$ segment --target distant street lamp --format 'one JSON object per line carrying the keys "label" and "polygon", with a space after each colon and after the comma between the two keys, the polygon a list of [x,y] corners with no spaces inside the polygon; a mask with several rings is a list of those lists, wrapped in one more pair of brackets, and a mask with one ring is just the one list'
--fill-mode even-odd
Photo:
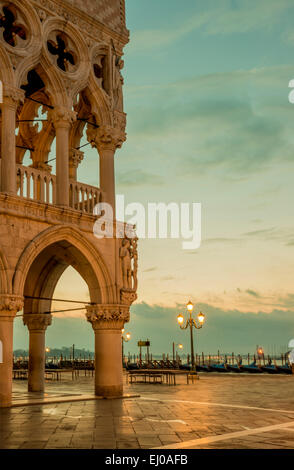
{"label": "distant street lamp", "polygon": [[124,353],[124,342],[129,342],[131,338],[131,334],[129,332],[124,336],[125,329],[122,329],[122,363],[123,365]]}
{"label": "distant street lamp", "polygon": [[186,321],[186,323],[184,327],[184,322],[185,320],[183,315],[181,314],[178,315],[177,320],[181,329],[186,329],[190,327],[191,352],[191,354],[192,370],[196,370],[195,363],[194,349],[193,336],[193,327],[197,329],[201,329],[202,328],[205,321],[205,315],[201,312],[200,311],[197,317],[197,320],[192,317],[192,314],[194,306],[190,300],[186,306],[189,314],[189,318]]}
{"label": "distant street lamp", "polygon": [[176,358],[176,348],[178,348],[180,350],[184,349],[183,348],[183,344],[179,343],[181,344],[175,344],[173,341],[173,362],[175,362]]}

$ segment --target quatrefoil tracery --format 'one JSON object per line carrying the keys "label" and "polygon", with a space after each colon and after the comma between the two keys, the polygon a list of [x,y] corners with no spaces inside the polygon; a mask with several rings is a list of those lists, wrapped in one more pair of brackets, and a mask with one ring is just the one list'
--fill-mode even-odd
{"label": "quatrefoil tracery", "polygon": [[0,28],[4,30],[3,33],[3,38],[7,44],[15,48],[19,44],[19,40],[24,42],[27,38],[27,33],[26,28],[17,21],[17,11],[14,7],[9,5],[2,8],[3,14],[0,13]]}
{"label": "quatrefoil tracery", "polygon": [[71,67],[76,65],[76,60],[75,53],[67,47],[66,40],[61,34],[56,34],[56,41],[49,39],[47,42],[47,46],[49,53],[56,57],[56,62],[58,67],[65,72],[70,71]]}

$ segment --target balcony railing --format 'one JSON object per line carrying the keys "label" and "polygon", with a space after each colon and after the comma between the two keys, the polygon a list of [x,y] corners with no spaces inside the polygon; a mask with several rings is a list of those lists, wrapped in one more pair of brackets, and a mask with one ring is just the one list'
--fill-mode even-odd
{"label": "balcony railing", "polygon": [[17,165],[17,194],[21,197],[40,202],[50,204],[56,204],[56,176],[52,175],[45,171],[33,168],[20,165]]}
{"label": "balcony railing", "polygon": [[74,209],[92,214],[94,209],[95,205],[102,201],[103,195],[102,191],[98,188],[88,185],[74,181],[71,181],[69,185],[69,203],[70,207]]}
{"label": "balcony railing", "polygon": [[[45,171],[21,165],[17,165],[17,192],[18,196],[31,200],[47,204],[56,204],[56,176]],[[69,206],[73,209],[92,214],[94,209],[95,205],[103,200],[103,193],[99,188],[74,181],[70,181],[69,186]]]}

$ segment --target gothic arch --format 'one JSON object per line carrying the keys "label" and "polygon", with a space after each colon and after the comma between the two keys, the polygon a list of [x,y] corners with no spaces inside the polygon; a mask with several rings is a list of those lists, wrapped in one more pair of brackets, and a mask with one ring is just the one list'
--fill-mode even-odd
{"label": "gothic arch", "polygon": [[93,73],[91,73],[89,79],[88,84],[84,92],[88,99],[91,106],[92,113],[95,117],[96,121],[99,125],[111,125],[113,112],[111,108],[111,99],[102,88],[98,85],[96,81]]}
{"label": "gothic arch", "polygon": [[2,45],[0,43],[0,61],[1,65],[0,70],[0,80],[1,80],[3,84],[11,85],[13,86],[15,82],[15,78],[12,65],[8,54]]}
{"label": "gothic arch", "polygon": [[3,255],[5,254],[0,252],[0,284],[1,292],[2,294],[6,294],[10,292],[9,285],[9,281],[7,273],[8,271],[8,266],[5,255]]}
{"label": "gothic arch", "polygon": [[41,233],[30,242],[23,252],[18,262],[15,272],[13,282],[13,293],[23,295],[25,291],[30,283],[37,288],[36,293],[49,296],[53,294],[56,284],[61,275],[66,268],[71,265],[80,273],[88,285],[90,294],[91,302],[109,304],[114,303],[115,297],[115,289],[106,265],[100,253],[85,236],[81,231],[68,226],[58,226],[47,229]]}

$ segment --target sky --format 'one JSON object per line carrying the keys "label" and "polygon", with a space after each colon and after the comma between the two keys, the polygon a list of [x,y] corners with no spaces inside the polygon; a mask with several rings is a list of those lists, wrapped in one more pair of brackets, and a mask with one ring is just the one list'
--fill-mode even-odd
{"label": "sky", "polygon": [[[257,344],[261,344],[270,352],[287,348],[288,341],[294,337],[294,300],[293,279],[294,257],[293,206],[294,105],[289,103],[289,81],[294,78],[294,5],[292,0],[184,0],[126,0],[127,25],[130,30],[130,42],[125,49],[124,90],[128,140],[116,156],[116,185],[118,194],[124,194],[127,202],[197,202],[202,204],[202,243],[198,250],[182,250],[181,240],[139,240],[139,279],[138,300],[131,310],[131,321],[126,327],[133,335],[125,349],[137,353],[136,340],[150,338],[154,352],[168,352],[173,341],[183,343],[187,352],[189,347],[188,333],[178,329],[176,317],[190,299],[194,303],[196,314],[201,308],[206,315],[206,325],[197,335],[197,349],[209,353],[218,351],[253,352]],[[47,332],[47,342],[55,346],[66,346],[74,342],[77,347],[93,348],[93,335],[81,312],[57,318]],[[70,267],[62,277],[55,292],[55,297],[88,299],[87,286]],[[98,160],[95,150],[87,150],[83,164],[79,168],[79,180],[97,186]],[[27,333],[18,319],[15,330],[15,347],[27,347]]]}

